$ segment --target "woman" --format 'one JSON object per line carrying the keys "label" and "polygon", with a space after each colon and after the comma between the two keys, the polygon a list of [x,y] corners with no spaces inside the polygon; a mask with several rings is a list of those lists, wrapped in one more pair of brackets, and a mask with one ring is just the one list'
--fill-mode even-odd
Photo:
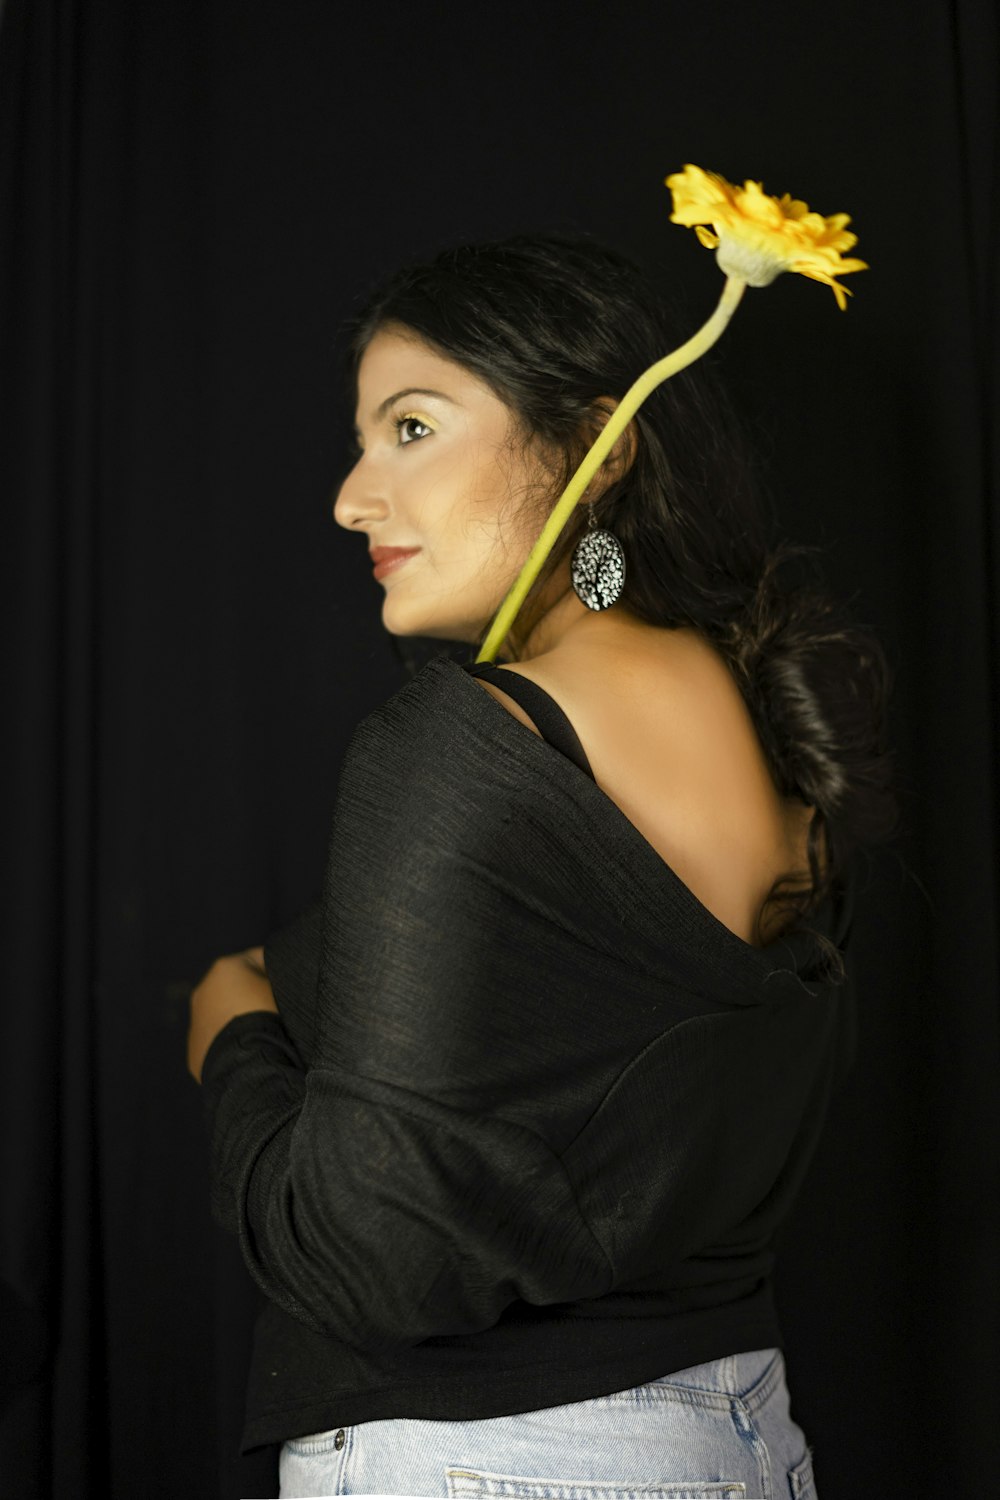
{"label": "woman", "polygon": [[[383,624],[392,635],[462,642],[463,662],[442,651],[356,729],[342,769],[321,897],[259,950],[218,961],[193,996],[189,1067],[202,1083],[212,1142],[214,1216],[238,1236],[249,1271],[268,1299],[257,1325],[243,1449],[280,1442],[280,1496],[342,1494],[568,1496],[814,1496],[812,1453],[792,1416],[771,1279],[773,1248],[854,1050],[848,952],[856,854],[890,834],[896,815],[883,739],[888,672],[879,644],[815,587],[781,587],[730,414],[702,374],[687,370],[652,395],[627,427],[528,594],[504,645],[505,666],[471,661],[563,486],[631,380],[678,341],[656,294],[630,262],[582,237],[537,235],[452,250],[392,278],[354,321],[350,362],[358,454],[335,499],[336,523],[364,537],[383,589]],[[610,595],[596,598],[571,561],[589,521],[617,536],[626,565]]]}

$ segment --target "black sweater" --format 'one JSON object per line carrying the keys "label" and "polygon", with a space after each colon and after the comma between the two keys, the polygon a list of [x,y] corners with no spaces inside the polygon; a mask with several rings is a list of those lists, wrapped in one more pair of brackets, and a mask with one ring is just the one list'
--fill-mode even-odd
{"label": "black sweater", "polygon": [[[531,1410],[610,1393],[711,1358],[784,1343],[771,1296],[772,1246],[815,1149],[827,1105],[854,1057],[853,985],[821,981],[815,938],[795,932],[760,950],[745,943],[703,905],[585,770],[509,714],[452,659],[437,657],[358,725],[342,765],[321,897],[263,945],[279,1012],[238,1015],[212,1040],[201,1078],[211,1147],[213,1217],[238,1236],[248,1271],[268,1299],[257,1320],[241,1451],[342,1424],[392,1417],[470,1419]],[[854,895],[853,871],[809,922],[847,952]]]}

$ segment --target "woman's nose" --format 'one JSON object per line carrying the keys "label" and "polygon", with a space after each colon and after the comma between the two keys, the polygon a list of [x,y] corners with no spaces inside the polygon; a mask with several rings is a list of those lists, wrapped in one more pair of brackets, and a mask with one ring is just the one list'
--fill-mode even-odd
{"label": "woman's nose", "polygon": [[332,513],[336,523],[348,529],[354,528],[367,521],[384,519],[388,510],[387,503],[369,479],[360,471],[362,466],[358,464],[342,483],[336,496]]}

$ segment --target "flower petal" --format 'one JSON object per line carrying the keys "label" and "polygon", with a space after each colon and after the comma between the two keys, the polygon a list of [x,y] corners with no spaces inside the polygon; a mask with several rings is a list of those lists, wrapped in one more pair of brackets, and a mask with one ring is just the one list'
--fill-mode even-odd
{"label": "flower petal", "polygon": [[786,193],[779,199],[765,193],[761,182],[746,178],[741,188],[723,178],[689,163],[682,170],[663,179],[673,194],[671,221],[695,228],[700,243],[715,250],[722,270],[755,286],[767,285],[787,269],[832,286],[838,305],[844,310],[849,291],[833,279],[838,275],[869,268],[866,262],[855,258],[843,260],[842,253],[857,244],[857,235],[847,229],[851,217],[843,213],[827,216],[809,210],[808,204]]}

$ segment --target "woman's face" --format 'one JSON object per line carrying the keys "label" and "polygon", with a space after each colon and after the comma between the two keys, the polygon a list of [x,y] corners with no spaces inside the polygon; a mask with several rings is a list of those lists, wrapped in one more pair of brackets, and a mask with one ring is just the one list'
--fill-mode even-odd
{"label": "woman's face", "polygon": [[389,633],[474,641],[482,634],[522,567],[544,521],[544,500],[551,498],[551,484],[537,458],[511,441],[516,431],[512,413],[485,383],[405,330],[384,327],[369,342],[359,366],[356,425],[361,454],[339,489],[332,515],[339,525],[365,534],[369,548],[414,549],[413,553],[377,579],[384,591],[382,622]]}

